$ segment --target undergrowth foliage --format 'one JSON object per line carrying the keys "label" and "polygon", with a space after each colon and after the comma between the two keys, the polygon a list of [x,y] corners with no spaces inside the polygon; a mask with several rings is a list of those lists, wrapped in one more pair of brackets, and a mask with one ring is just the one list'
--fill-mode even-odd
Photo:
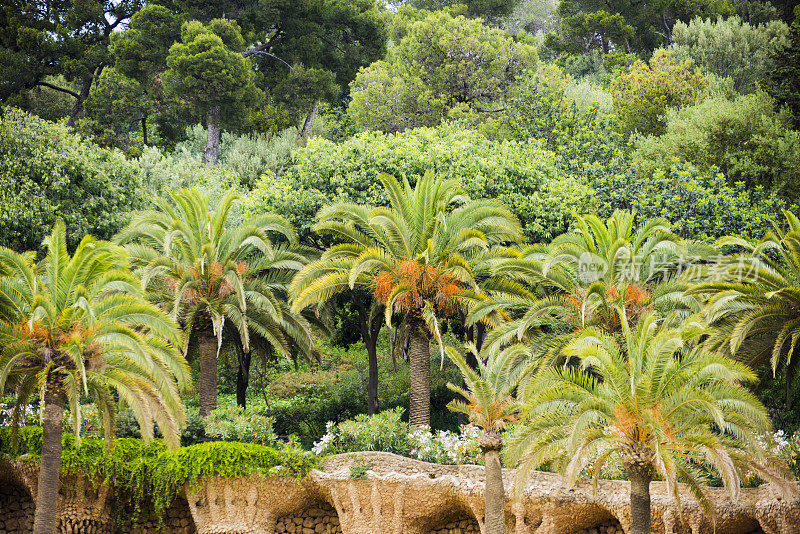
{"label": "undergrowth foliage", "polygon": [[[277,449],[256,444],[232,442],[213,442],[194,445],[170,451],[158,440],[147,442],[133,438],[116,439],[109,443],[96,439],[82,439],[79,447],[75,442],[74,435],[64,433],[62,440],[62,473],[84,476],[98,484],[107,483],[113,488],[114,494],[112,505],[119,515],[124,513],[136,520],[143,511],[153,511],[157,517],[163,518],[167,510],[184,487],[195,485],[210,477],[243,477],[247,476],[305,478],[311,470],[319,465],[319,457],[292,444]],[[42,434],[40,427],[23,427],[14,432],[12,428],[0,428],[0,459],[9,458],[37,462],[41,454]]]}

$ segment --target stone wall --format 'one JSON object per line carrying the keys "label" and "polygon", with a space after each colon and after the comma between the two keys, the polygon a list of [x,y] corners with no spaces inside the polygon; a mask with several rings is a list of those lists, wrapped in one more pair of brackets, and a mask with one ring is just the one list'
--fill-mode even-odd
{"label": "stone wall", "polygon": [[301,511],[295,514],[284,516],[277,520],[274,532],[277,534],[340,534],[342,531],[337,513],[333,508],[326,504],[320,504],[319,506]]}
{"label": "stone wall", "polygon": [[[366,452],[331,456],[304,481],[275,477],[211,478],[188,485],[165,519],[168,534],[479,534],[483,529],[485,473],[481,466],[449,466],[430,464],[386,453]],[[516,470],[503,470],[503,480],[507,495],[505,509],[508,534],[625,534],[630,528],[629,484],[624,481],[600,480],[596,493],[589,481],[579,481],[573,488],[566,488],[563,478],[553,473],[533,472],[514,495]],[[742,490],[734,497],[718,487],[705,489],[714,510],[714,520],[702,508],[687,487],[680,487],[681,510],[663,482],[652,482],[650,490],[653,534],[792,534],[800,532],[800,500],[785,501],[771,485]],[[78,477],[66,477],[61,484],[72,489],[59,497],[60,530],[67,533],[114,532],[108,507],[109,488],[90,484]],[[35,495],[36,465],[22,462],[0,462],[0,487],[7,488],[0,495],[0,534],[8,534],[6,523],[21,519],[27,529],[33,513],[29,495]],[[137,528],[128,528],[137,534],[156,534],[158,522],[152,517]],[[363,478],[352,479],[350,467],[356,463],[372,465]]]}
{"label": "stone wall", "polygon": [[32,532],[35,506],[32,500],[24,488],[13,483],[9,480],[4,480],[0,479],[0,534],[25,533]]}
{"label": "stone wall", "polygon": [[178,498],[166,512],[163,522],[151,514],[138,518],[135,524],[128,522],[125,526],[120,529],[122,533],[128,534],[195,534],[196,530],[188,505],[185,499]]}

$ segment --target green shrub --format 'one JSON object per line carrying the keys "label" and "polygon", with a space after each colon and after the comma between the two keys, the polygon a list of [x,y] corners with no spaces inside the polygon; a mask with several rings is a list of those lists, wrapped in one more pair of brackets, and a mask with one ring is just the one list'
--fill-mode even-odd
{"label": "green shrub", "polygon": [[708,80],[699,69],[692,66],[691,61],[677,62],[672,51],[660,49],[653,54],[649,64],[638,60],[628,73],[620,76],[613,81],[611,89],[614,109],[619,121],[621,131],[626,135],[635,132],[645,135],[660,135],[665,129],[664,116],[669,108],[691,105],[703,100],[707,94]]}
{"label": "green shrub", "polygon": [[[193,484],[207,477],[239,477],[255,475],[303,478],[319,464],[319,459],[313,454],[291,445],[277,449],[249,443],[219,442],[204,443],[171,451],[166,449],[161,441],[155,440],[148,443],[132,438],[116,439],[105,449],[103,440],[83,439],[79,445],[72,434],[64,434],[62,440],[62,472],[84,475],[91,479],[110,483],[114,490],[114,507],[128,502],[137,516],[146,506],[151,507],[160,518],[186,484]],[[40,427],[25,427],[18,429],[17,446],[14,447],[12,429],[0,427],[0,454],[16,457],[27,454],[27,461],[38,461],[41,454],[42,432]]]}
{"label": "green shrub", "polygon": [[775,20],[760,25],[750,25],[737,16],[726,18],[719,17],[715,20],[696,17],[688,23],[677,21],[672,29],[676,56],[680,60],[691,59],[693,63],[708,73],[732,78],[735,91],[742,93],[752,93],[766,81],[768,75],[776,66],[773,57],[776,51],[788,46],[790,33],[789,28],[784,22]]}
{"label": "green shrub", "polygon": [[4,108],[0,117],[0,244],[19,251],[39,249],[44,238],[51,230],[57,218],[66,222],[68,246],[73,247],[87,234],[107,240],[127,222],[127,213],[144,205],[141,174],[137,166],[127,161],[120,151],[100,148],[72,133],[65,125],[52,123],[13,108]]}
{"label": "green shrub", "polygon": [[409,423],[402,420],[404,409],[396,408],[370,416],[362,414],[353,419],[336,424],[331,422],[327,426],[327,432],[315,445],[313,451],[318,454],[326,455],[350,452],[371,451],[390,452],[396,454],[434,463],[449,464],[482,463],[483,459],[479,445],[480,429],[471,425],[462,426],[459,433],[446,430],[432,432],[426,428],[414,428]]}
{"label": "green shrub", "polygon": [[374,467],[374,464],[362,458],[359,458],[351,464],[350,469],[350,479],[365,479],[368,471]]}
{"label": "green shrub", "polygon": [[627,170],[626,147],[618,132],[613,117],[593,105],[584,111],[569,97],[570,83],[555,66],[545,65],[521,78],[513,94],[506,103],[506,115],[502,120],[506,132],[512,137],[524,142],[530,142],[531,138],[543,141],[546,148],[556,154],[556,164],[565,173],[592,181],[598,176],[620,171],[621,167]]}
{"label": "green shrub", "polygon": [[277,440],[273,427],[273,418],[262,415],[252,408],[245,409],[239,406],[228,406],[218,408],[210,413],[205,421],[205,432],[209,437],[225,441],[235,441],[253,443],[264,445],[273,445]]}
{"label": "green shrub", "polygon": [[271,136],[266,134],[235,134],[223,132],[220,143],[220,160],[213,169],[206,169],[204,162],[204,150],[207,132],[200,124],[187,129],[187,140],[177,144],[172,152],[164,152],[154,147],[146,147],[137,161],[142,169],[145,183],[154,194],[160,195],[179,188],[196,187],[211,195],[213,200],[223,195],[231,187],[251,187],[263,172],[277,172],[289,165],[291,151],[299,146],[296,129],[290,128]]}
{"label": "green shrub", "polygon": [[338,144],[321,139],[314,139],[293,154],[293,165],[280,175],[268,173],[261,178],[246,202],[249,211],[259,213],[274,211],[288,218],[299,230],[303,239],[313,244],[316,238],[310,232],[316,213],[323,205],[334,200],[345,200],[361,203],[386,204],[388,200],[376,177],[378,173],[385,172],[414,183],[428,169],[460,179],[466,192],[473,198],[495,198],[502,201],[520,218],[528,238],[535,241],[547,240],[566,230],[573,210],[584,211],[590,190],[582,181],[558,171],[554,154],[545,150],[534,140],[515,140],[493,141],[478,133],[450,124],[435,128],[419,128],[392,135],[375,132],[364,132]]}
{"label": "green shrub", "polygon": [[172,496],[155,503],[155,510],[159,517],[186,484],[193,484],[209,477],[245,477],[255,475],[267,477],[290,477],[300,479],[305,478],[311,470],[320,464],[317,456],[294,447],[290,448],[277,449],[249,443],[223,442],[210,442],[182,448],[162,454],[153,459],[150,465],[153,491],[160,496]]}
{"label": "green shrub", "polygon": [[609,176],[595,182],[598,206],[602,216],[609,216],[617,209],[637,211],[637,220],[641,221],[661,216],[673,223],[672,230],[683,238],[713,241],[725,235],[735,235],[747,238],[760,238],[769,227],[769,220],[779,215],[784,203],[773,193],[769,193],[762,188],[750,189],[740,182],[729,184],[723,175],[715,170],[701,171],[687,162],[671,165],[669,172],[657,171],[651,176],[638,178],[631,173]]}
{"label": "green shrub", "polygon": [[766,94],[760,92],[739,97],[732,101],[720,97],[708,99],[697,105],[667,112],[665,133],[659,137],[637,138],[633,160],[638,172],[645,176],[652,175],[657,168],[665,169],[676,159],[690,161],[701,169],[718,168],[727,178],[729,183],[743,182],[750,191],[758,187],[775,192],[792,202],[800,195],[800,132],[791,130],[791,118],[787,113],[775,111],[774,101]]}

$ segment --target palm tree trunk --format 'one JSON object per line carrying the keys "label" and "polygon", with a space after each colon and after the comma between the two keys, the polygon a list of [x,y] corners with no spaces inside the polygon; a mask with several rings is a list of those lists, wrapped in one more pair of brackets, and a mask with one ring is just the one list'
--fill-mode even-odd
{"label": "palm tree trunk", "polygon": [[651,465],[644,463],[634,463],[626,465],[626,472],[630,481],[631,523],[631,528],[628,534],[651,534],[651,516],[650,512],[651,504],[649,488],[652,477]]}
{"label": "palm tree trunk", "polygon": [[215,336],[205,332],[198,334],[197,348],[200,365],[200,378],[198,387],[200,399],[200,416],[205,417],[217,407],[217,368],[218,342]]}
{"label": "palm tree trunk", "polygon": [[246,399],[247,389],[249,385],[252,356],[251,352],[240,354],[240,358],[237,373],[237,382],[236,389],[237,405],[243,408],[246,408]]}
{"label": "palm tree trunk", "polygon": [[502,447],[502,439],[498,433],[485,433],[481,440],[481,447],[484,453],[485,467],[485,525],[484,534],[506,534],[505,511],[505,493],[499,454]]}
{"label": "palm tree trunk", "polygon": [[42,422],[43,429],[41,459],[38,480],[34,525],[34,534],[56,534],[58,527],[58,520],[57,509],[59,490],[60,469],[62,449],[62,438],[65,396],[62,390],[52,391],[48,385],[48,390],[45,394],[45,404]]}
{"label": "palm tree trunk", "polygon": [[414,426],[430,426],[430,337],[426,327],[421,321],[411,321],[409,325],[410,342],[409,355],[410,383],[410,423]]}

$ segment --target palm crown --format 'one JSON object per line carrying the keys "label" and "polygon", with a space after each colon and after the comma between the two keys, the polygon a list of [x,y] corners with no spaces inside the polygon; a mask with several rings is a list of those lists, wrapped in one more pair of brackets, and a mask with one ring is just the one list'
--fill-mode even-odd
{"label": "palm crown", "polygon": [[785,231],[773,222],[773,229],[756,246],[740,238],[725,238],[718,243],[723,246],[734,246],[743,249],[742,253],[725,257],[720,264],[712,267],[713,271],[706,273],[709,279],[688,289],[687,294],[706,296],[708,300],[704,312],[706,320],[713,327],[708,344],[723,353],[734,356],[757,366],[768,360],[775,371],[783,360],[791,375],[795,376],[800,359],[796,353],[800,336],[800,219],[786,210],[785,215],[788,225]]}
{"label": "palm crown", "polygon": [[486,340],[492,351],[505,344],[527,343],[532,354],[542,361],[556,361],[562,357],[561,349],[582,329],[593,325],[610,333],[620,333],[621,319],[616,307],[623,306],[629,321],[635,322],[639,316],[654,309],[664,313],[682,311],[677,317],[699,309],[699,305],[682,294],[683,287],[672,279],[681,261],[688,261],[690,257],[708,253],[707,247],[685,242],[672,233],[668,221],[661,219],[647,220],[634,232],[634,213],[617,211],[606,222],[594,215],[576,217],[577,231],[557,237],[549,246],[534,245],[522,250],[517,257],[498,263],[493,272],[494,279],[505,280],[491,296],[473,304],[470,316],[471,321],[483,320],[497,327]]}
{"label": "palm crown", "polygon": [[[585,468],[592,468],[596,480],[605,463],[615,459],[622,463],[632,484],[632,500],[637,482],[645,482],[640,491],[647,492],[653,469],[666,481],[674,498],[679,499],[677,481],[685,482],[702,503],[706,503],[699,482],[709,470],[716,470],[735,498],[744,474],[748,469],[778,483],[788,492],[791,488],[779,475],[785,472],[778,461],[759,443],[759,438],[772,429],[764,407],[743,384],[756,378],[746,366],[691,344],[690,340],[700,331],[693,328],[682,330],[659,324],[654,313],[647,313],[631,328],[623,322],[624,336],[622,341],[596,329],[589,329],[568,345],[564,352],[579,359],[582,367],[542,368],[522,391],[523,422],[509,451],[527,470],[548,463],[563,470],[571,486]],[[639,528],[633,532],[649,532],[649,493],[647,493],[647,511],[638,518],[647,522],[647,530]],[[632,509],[635,523],[638,511]]]}
{"label": "palm crown", "polygon": [[331,235],[340,242],[324,252],[320,260],[311,263],[301,271],[292,283],[293,309],[297,311],[309,305],[326,301],[337,293],[359,287],[369,290],[386,306],[387,324],[395,312],[402,314],[411,345],[412,371],[412,423],[426,425],[429,421],[429,340],[431,335],[439,336],[438,315],[452,313],[460,308],[459,295],[476,287],[470,261],[473,256],[497,243],[518,240],[522,235],[521,227],[510,211],[499,202],[488,200],[471,201],[462,195],[458,180],[438,178],[428,171],[413,188],[406,180],[402,186],[393,176],[379,175],[390,200],[390,205],[380,207],[342,202],[333,203],[320,211],[314,231]]}
{"label": "palm crown", "polygon": [[217,354],[226,334],[238,340],[245,353],[249,351],[253,333],[287,356],[293,344],[306,353],[313,352],[313,340],[308,322],[301,316],[291,313],[283,296],[291,275],[306,263],[302,254],[287,247],[273,245],[269,234],[279,234],[290,244],[296,244],[297,236],[291,225],[283,218],[270,214],[253,217],[233,227],[227,226],[234,201],[238,198],[234,190],[229,191],[212,211],[208,199],[195,190],[181,190],[171,193],[171,200],[157,200],[158,210],[142,212],[134,215],[131,222],[117,237],[118,242],[124,243],[139,267],[142,284],[150,293],[152,299],[160,304],[184,326],[186,351],[192,337],[196,337],[201,366],[201,413],[206,414],[216,407]]}
{"label": "palm crown", "polygon": [[64,223],[58,223],[45,243],[48,255],[36,265],[31,254],[18,254],[8,249],[0,249],[0,391],[5,385],[17,388],[17,404],[24,404],[37,389],[44,398],[65,396],[69,403],[76,433],[80,430],[80,398],[87,393],[100,410],[107,438],[113,433],[116,402],[112,391],[132,409],[146,438],[153,436],[153,420],[157,422],[168,444],[176,446],[184,413],[178,390],[191,382],[188,366],[178,350],[184,341],[177,324],[145,299],[137,280],[130,275],[127,256],[122,249],[87,236],[80,243],[72,256],[67,252]]}
{"label": "palm crown", "polygon": [[[507,424],[514,421],[519,405],[514,396],[518,385],[527,369],[522,364],[525,354],[513,347],[489,356],[485,360],[476,353],[477,369],[470,367],[461,353],[451,347],[447,347],[446,351],[449,358],[458,367],[464,381],[464,388],[448,382],[448,388],[461,396],[448,404],[448,409],[468,415],[470,421],[490,435],[498,436]],[[473,345],[469,348],[476,352]]]}

